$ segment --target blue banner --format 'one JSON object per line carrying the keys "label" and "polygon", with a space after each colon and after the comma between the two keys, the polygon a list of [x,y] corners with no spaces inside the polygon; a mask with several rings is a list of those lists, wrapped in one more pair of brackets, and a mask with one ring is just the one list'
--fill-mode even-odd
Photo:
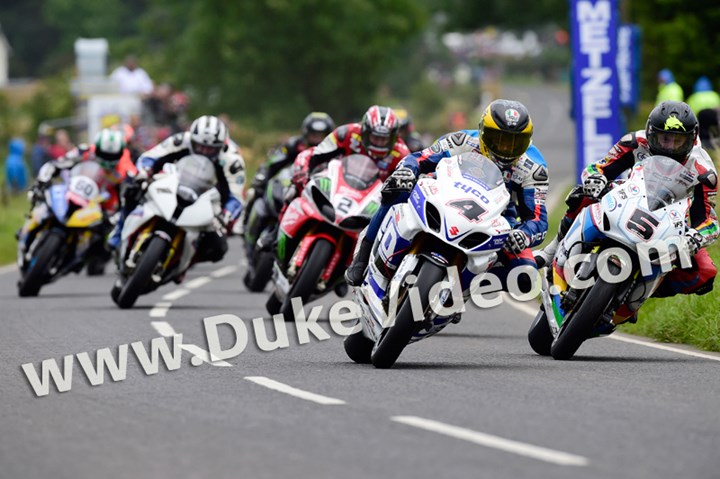
{"label": "blue banner", "polygon": [[582,170],[588,165],[603,159],[623,133],[619,101],[617,62],[618,8],[618,0],[570,0],[571,14],[573,108],[576,127],[576,142],[577,176],[579,181]]}
{"label": "blue banner", "polygon": [[619,87],[619,98],[621,107],[635,111],[639,102],[640,56],[640,28],[636,25],[622,24],[618,30],[618,46],[617,63]]}

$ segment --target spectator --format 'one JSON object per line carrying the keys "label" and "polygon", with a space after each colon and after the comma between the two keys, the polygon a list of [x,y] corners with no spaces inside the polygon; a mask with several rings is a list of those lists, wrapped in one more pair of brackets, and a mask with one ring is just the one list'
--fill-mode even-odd
{"label": "spectator", "polygon": [[70,140],[67,131],[63,129],[60,129],[55,132],[55,142],[49,148],[50,155],[53,159],[57,159],[65,155],[66,153],[74,148],[74,146]]}
{"label": "spectator", "polygon": [[668,69],[662,69],[658,74],[657,78],[658,82],[658,93],[656,99],[656,105],[664,101],[684,101],[684,93],[681,86],[677,83],[675,81],[673,73]]}
{"label": "spectator", "polygon": [[28,183],[27,170],[23,156],[25,148],[24,141],[18,138],[13,138],[9,144],[9,154],[6,160],[5,167],[6,178],[10,191],[15,193],[20,192],[26,189]]}
{"label": "spectator", "polygon": [[694,86],[694,93],[688,97],[687,103],[696,115],[699,123],[699,134],[702,144],[709,147],[712,145],[711,138],[718,136],[718,114],[720,110],[720,95],[712,89],[712,84],[707,76],[701,76],[696,82]]}
{"label": "spectator", "polygon": [[30,158],[33,176],[37,177],[40,168],[47,162],[53,159],[53,158],[50,152],[50,136],[47,131],[43,131],[38,134],[36,142],[33,146],[31,151]]}
{"label": "spectator", "polygon": [[128,55],[125,60],[125,64],[117,68],[111,73],[111,79],[116,82],[121,93],[138,94],[144,96],[151,94],[153,90],[153,83],[146,71],[138,66],[136,57],[133,55]]}

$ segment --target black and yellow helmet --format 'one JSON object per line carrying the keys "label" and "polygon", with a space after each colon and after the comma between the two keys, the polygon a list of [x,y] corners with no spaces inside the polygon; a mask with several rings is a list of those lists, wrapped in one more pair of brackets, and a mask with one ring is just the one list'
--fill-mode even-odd
{"label": "black and yellow helmet", "polygon": [[533,130],[533,126],[527,108],[520,102],[501,99],[497,99],[488,105],[479,122],[479,136],[482,153],[495,161],[505,165],[512,164],[526,151],[530,144]]}

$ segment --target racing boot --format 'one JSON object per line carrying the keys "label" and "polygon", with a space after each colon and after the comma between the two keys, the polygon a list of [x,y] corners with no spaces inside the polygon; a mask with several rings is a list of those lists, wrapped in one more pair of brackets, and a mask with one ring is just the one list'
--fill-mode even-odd
{"label": "racing boot", "polygon": [[276,239],[279,227],[278,223],[274,228],[263,231],[256,243],[256,250],[259,252],[268,252],[273,250],[276,243]]}
{"label": "racing boot", "polygon": [[372,243],[364,238],[361,241],[359,248],[351,263],[345,273],[345,279],[350,286],[360,286],[362,283],[365,276],[365,271],[368,265],[370,255],[372,247]]}
{"label": "racing boot", "polygon": [[554,257],[558,247],[559,241],[558,235],[547,245],[543,248],[533,251],[534,258],[537,264],[537,267],[540,268],[544,267],[552,263]]}
{"label": "racing boot", "polygon": [[532,252],[539,269],[552,263],[559,244],[563,240],[570,228],[573,222],[573,220],[566,215],[561,219],[556,237],[547,245],[545,247]]}
{"label": "racing boot", "polygon": [[118,221],[111,232],[108,236],[107,242],[107,246],[110,251],[114,251],[117,250],[121,242],[121,235],[124,222]]}

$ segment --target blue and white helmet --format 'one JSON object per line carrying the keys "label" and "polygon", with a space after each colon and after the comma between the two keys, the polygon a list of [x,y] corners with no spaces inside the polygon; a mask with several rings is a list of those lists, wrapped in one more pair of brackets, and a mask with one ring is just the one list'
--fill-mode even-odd
{"label": "blue and white helmet", "polygon": [[211,159],[216,159],[226,144],[228,137],[228,128],[217,116],[204,115],[194,120],[190,128],[191,151],[195,154],[199,154],[207,157]]}

